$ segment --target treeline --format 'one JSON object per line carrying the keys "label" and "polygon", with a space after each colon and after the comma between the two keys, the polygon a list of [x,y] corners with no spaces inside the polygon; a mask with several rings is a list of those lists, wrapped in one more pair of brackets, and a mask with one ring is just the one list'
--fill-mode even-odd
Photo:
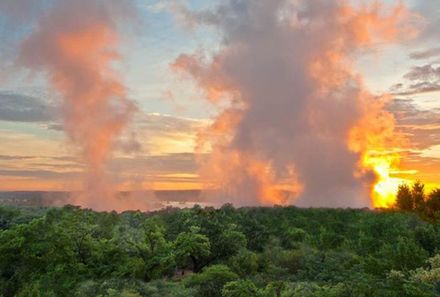
{"label": "treeline", "polygon": [[428,194],[425,193],[425,188],[424,184],[417,180],[411,187],[407,184],[403,184],[399,186],[398,191],[396,197],[396,207],[403,211],[410,211],[415,212],[425,219],[432,220],[436,220],[440,219],[440,189],[434,189]]}
{"label": "treeline", "polygon": [[219,209],[195,207],[190,209],[169,209],[154,213],[129,212],[117,213],[99,213],[70,206],[59,209],[31,208],[0,208],[0,297],[39,297],[63,296],[76,297],[137,297],[141,296],[162,297],[291,297],[396,296],[440,296],[440,225],[423,220],[415,213],[392,210],[384,211],[337,209],[301,209],[293,207],[258,208],[234,208],[229,204]]}

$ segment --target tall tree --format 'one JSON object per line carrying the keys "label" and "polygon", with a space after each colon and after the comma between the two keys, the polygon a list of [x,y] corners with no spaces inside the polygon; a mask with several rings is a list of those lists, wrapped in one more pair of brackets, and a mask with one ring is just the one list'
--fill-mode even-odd
{"label": "tall tree", "polygon": [[407,184],[400,184],[398,190],[396,200],[396,205],[400,210],[409,211],[413,210],[414,208],[414,200],[412,195],[411,190]]}
{"label": "tall tree", "polygon": [[425,207],[425,194],[424,190],[425,188],[424,184],[419,181],[417,181],[413,184],[411,192],[414,203],[414,207],[416,211],[421,212],[423,212]]}
{"label": "tall tree", "polygon": [[440,188],[436,188],[438,189],[435,189],[430,193],[426,202],[426,212],[429,217],[434,219],[439,217],[440,215]]}

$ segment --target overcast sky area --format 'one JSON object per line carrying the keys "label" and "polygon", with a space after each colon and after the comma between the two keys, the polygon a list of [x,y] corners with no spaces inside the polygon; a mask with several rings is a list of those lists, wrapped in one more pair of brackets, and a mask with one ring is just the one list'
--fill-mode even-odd
{"label": "overcast sky area", "polygon": [[[111,65],[126,88],[126,96],[138,107],[114,144],[113,156],[107,169],[110,176],[124,189],[193,189],[202,187],[196,160],[209,154],[209,150],[200,152],[198,148],[198,136],[214,120],[221,110],[221,105],[213,104],[202,98],[206,95],[193,79],[172,68],[179,55],[196,53],[213,54],[225,43],[225,37],[215,25],[193,24],[185,14],[212,10],[223,1],[209,0],[168,1],[164,0],[137,0],[129,6],[134,10],[117,21],[118,38],[117,45],[120,57]],[[26,67],[18,61],[22,44],[34,31],[39,22],[52,8],[58,0],[0,0],[0,190],[64,190],[77,188],[85,165],[78,155],[78,149],[64,133],[60,94],[52,88],[47,73]],[[410,1],[404,3],[417,17],[418,36],[387,45],[376,44],[367,51],[359,51],[353,59],[356,71],[362,74],[367,89],[374,95],[390,94],[391,98],[385,108],[394,115],[397,125],[395,129],[406,136],[406,143],[399,148],[402,156],[398,171],[392,173],[397,177],[412,180],[419,179],[430,185],[440,185],[440,30],[440,2],[436,0]]]}

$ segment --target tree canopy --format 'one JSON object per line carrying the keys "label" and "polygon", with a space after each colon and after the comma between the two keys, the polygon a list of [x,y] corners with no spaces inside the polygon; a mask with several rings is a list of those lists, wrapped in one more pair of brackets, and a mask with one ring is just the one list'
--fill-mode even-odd
{"label": "tree canopy", "polygon": [[400,186],[395,209],[386,210],[352,209],[303,209],[294,207],[254,208],[235,208],[229,205],[216,209],[211,207],[182,209],[171,208],[151,213],[132,211],[121,213],[102,213],[71,206],[60,208],[26,208],[0,206],[0,297],[56,296],[107,297],[119,296],[128,297],[150,296],[185,297],[193,296],[216,297],[364,296],[438,296],[440,292],[440,225],[437,220],[440,203],[440,190],[426,194],[421,183],[412,187]]}

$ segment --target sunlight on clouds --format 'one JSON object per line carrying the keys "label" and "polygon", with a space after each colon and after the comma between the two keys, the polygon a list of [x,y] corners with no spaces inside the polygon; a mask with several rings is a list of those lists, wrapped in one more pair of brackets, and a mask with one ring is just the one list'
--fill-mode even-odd
{"label": "sunlight on clouds", "polygon": [[[118,185],[118,189],[197,189],[202,187],[195,169],[193,153],[196,145],[197,136],[201,129],[209,124],[210,120],[186,118],[155,113],[152,114],[141,114],[131,129],[127,131],[116,144],[115,156],[117,161],[108,168],[110,175],[117,172],[119,177],[115,181]],[[75,150],[64,139],[40,128],[31,129],[27,134],[24,130],[15,130],[7,124],[0,131],[0,170],[0,190],[42,190],[79,189],[79,178],[84,166],[75,156]]]}
{"label": "sunlight on clouds", "polygon": [[64,180],[64,181],[49,179],[45,179],[34,177],[27,177],[5,176],[0,176],[0,191],[64,191],[75,190],[79,188],[79,182],[72,180],[68,181]]}
{"label": "sunlight on clouds", "polygon": [[440,145],[434,145],[424,150],[420,153],[421,157],[432,158],[440,159]]}
{"label": "sunlight on clouds", "polygon": [[153,138],[151,145],[151,154],[165,154],[180,153],[193,152],[196,144],[196,135],[188,133],[180,133],[169,133],[166,137],[162,136],[157,136]]}
{"label": "sunlight on clouds", "polygon": [[139,141],[144,144],[144,146],[149,155],[158,155],[182,153],[193,153],[197,144],[198,135],[203,129],[209,125],[210,121],[206,119],[195,119],[168,115],[164,114],[152,113],[144,116],[142,120],[143,122],[138,131]]}
{"label": "sunlight on clouds", "polygon": [[12,154],[16,155],[41,156],[56,156],[62,154],[68,154],[68,150],[62,141],[51,139],[46,139],[36,135],[20,133],[10,131],[0,130],[0,154],[4,155],[8,155]]}

